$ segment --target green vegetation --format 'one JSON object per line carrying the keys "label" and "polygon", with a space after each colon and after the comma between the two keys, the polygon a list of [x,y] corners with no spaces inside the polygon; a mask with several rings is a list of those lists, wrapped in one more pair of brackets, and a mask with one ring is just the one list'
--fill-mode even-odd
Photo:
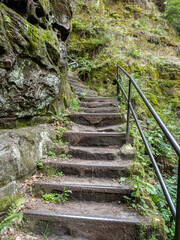
{"label": "green vegetation", "polygon": [[47,167],[45,169],[47,176],[51,177],[56,175],[62,177],[64,176],[64,173],[63,172],[58,170],[57,168]]}
{"label": "green vegetation", "polygon": [[50,234],[49,227],[49,223],[47,223],[45,230],[43,234],[44,239],[47,239]]}
{"label": "green vegetation", "polygon": [[26,200],[25,198],[20,198],[22,199],[19,199],[13,203],[11,207],[9,208],[7,212],[7,216],[0,224],[0,236],[1,234],[1,230],[2,232],[5,227],[7,229],[13,226],[16,226],[17,227],[22,225],[23,215],[23,213],[19,211],[19,210],[21,206]]}
{"label": "green vegetation", "polygon": [[171,1],[167,1],[167,5],[166,10],[164,16],[165,14],[165,17],[169,22],[177,31],[180,36],[180,1],[178,0],[169,0]]}
{"label": "green vegetation", "polygon": [[[179,70],[178,60],[176,52],[176,45],[178,44],[179,38],[173,30],[168,26],[166,22],[153,4],[148,8],[142,4],[140,5],[129,4],[122,1],[100,1],[99,6],[97,1],[88,1],[82,0],[73,4],[74,12],[74,17],[72,23],[72,32],[68,47],[70,54],[79,64],[77,71],[81,79],[87,84],[91,85],[101,95],[111,96],[115,94],[116,88],[111,84],[116,76],[116,68],[118,63],[126,69],[129,73],[133,73],[139,81],[146,93],[151,88],[155,89],[157,101],[161,103],[164,110],[167,104],[172,103],[174,109],[179,99],[177,89],[178,88]],[[171,87],[168,85],[172,83]]]}
{"label": "green vegetation", "polygon": [[62,154],[58,157],[62,158],[66,158],[66,157],[70,159],[71,157],[72,159],[72,155],[67,154],[69,155],[63,154]]}
{"label": "green vegetation", "polygon": [[70,195],[71,193],[72,195],[72,191],[70,190],[66,190],[66,187],[64,187],[63,192],[62,194],[54,193],[47,194],[43,195],[43,200],[47,202],[46,203],[50,202],[52,203],[56,202],[57,203],[66,203],[64,202],[68,201],[68,199]]}
{"label": "green vegetation", "polygon": [[38,161],[37,164],[37,169],[43,169],[44,166],[42,162],[40,161]]}
{"label": "green vegetation", "polygon": [[56,155],[54,152],[50,151],[48,152],[48,156],[50,156],[55,157]]}
{"label": "green vegetation", "polygon": [[[136,153],[132,169],[131,176],[128,180],[130,184],[134,189],[134,191],[131,195],[131,198],[126,198],[129,204],[137,210],[142,214],[150,213],[156,209],[163,217],[165,221],[165,228],[168,240],[174,239],[174,234],[175,226],[171,212],[166,201],[160,185],[154,172],[152,164],[147,154],[145,147],[137,129],[133,123],[132,127],[131,134],[135,139],[135,143]],[[164,179],[167,187],[171,195],[175,204],[176,199],[177,183],[177,166],[178,160],[174,152],[167,142],[165,137],[161,130],[157,127],[152,119],[147,121],[140,121],[141,125],[143,129],[149,144],[160,169]],[[175,132],[176,132],[176,137],[180,140],[180,131],[178,127],[174,126],[169,128]],[[121,183],[127,179],[122,177],[119,181]]]}
{"label": "green vegetation", "polygon": [[82,101],[86,101],[86,98],[87,92],[81,92],[79,96],[79,99]]}
{"label": "green vegetation", "polygon": [[65,174],[61,171],[62,172],[58,172],[57,175],[61,177],[65,176],[63,175]]}
{"label": "green vegetation", "polygon": [[77,112],[79,108],[79,104],[78,100],[75,96],[75,94],[70,100],[69,108],[71,112]]}
{"label": "green vegetation", "polygon": [[[156,186],[156,190],[159,201],[158,200],[157,210],[163,217],[165,221],[165,228],[168,238],[168,240],[172,240],[174,239],[175,227],[175,223],[174,221],[170,210],[165,199],[163,192],[159,184],[157,185]],[[173,174],[171,178],[165,180],[166,185],[169,191],[174,203],[176,204],[177,194],[177,168],[176,168],[174,169],[173,170]]]}

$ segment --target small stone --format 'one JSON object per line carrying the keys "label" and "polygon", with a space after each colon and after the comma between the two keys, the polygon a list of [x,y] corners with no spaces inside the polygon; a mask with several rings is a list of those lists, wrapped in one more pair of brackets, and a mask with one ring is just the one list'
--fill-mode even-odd
{"label": "small stone", "polygon": [[122,158],[122,159],[126,160],[133,159],[135,154],[135,149],[129,144],[124,144],[121,148],[119,152],[119,154]]}

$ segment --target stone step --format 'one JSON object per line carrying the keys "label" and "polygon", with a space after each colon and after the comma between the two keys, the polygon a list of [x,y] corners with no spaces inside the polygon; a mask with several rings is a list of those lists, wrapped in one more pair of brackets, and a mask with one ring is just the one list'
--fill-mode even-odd
{"label": "stone step", "polygon": [[124,127],[121,123],[121,125],[116,125],[104,127],[97,128],[95,129],[99,132],[118,132],[121,130],[119,129],[125,128],[123,130],[127,129],[126,128],[126,124]]}
{"label": "stone step", "polygon": [[73,123],[75,124],[72,124],[69,128],[70,131],[81,132],[81,131],[84,132],[118,132],[123,129],[123,131],[120,131],[123,132],[125,132],[126,128],[126,125],[120,124],[122,125],[116,125],[104,127],[101,127],[97,128],[93,126],[90,126],[77,124]]}
{"label": "stone step", "polygon": [[72,191],[72,194],[70,194],[69,200],[92,201],[99,202],[108,202],[117,201],[126,202],[125,196],[130,197],[132,190],[128,185],[129,184],[124,183],[120,185],[117,180],[113,179],[97,178],[78,178],[74,176],[67,176],[61,177],[57,176],[53,176],[53,178],[44,177],[44,179],[41,179],[41,182],[36,182],[33,187],[33,195],[41,198],[44,194],[57,193],[62,193],[65,188]]}
{"label": "stone step", "polygon": [[124,123],[125,123],[126,119],[124,114],[116,113],[75,113],[69,115],[70,120],[78,124],[87,125],[92,125],[98,127],[102,127],[114,125],[118,125]]}
{"label": "stone step", "polygon": [[84,108],[80,107],[79,110],[79,112],[90,113],[117,113],[119,112],[119,108],[117,107],[108,107],[94,108]]}
{"label": "stone step", "polygon": [[126,123],[124,124],[119,125],[115,125],[103,127],[100,127],[96,128],[98,127],[83,125],[77,124],[73,123],[75,124],[72,124],[69,128],[70,131],[81,132],[79,131],[88,132],[120,132],[121,129],[121,132],[125,132],[126,128]]}
{"label": "stone step", "polygon": [[119,103],[118,98],[116,97],[87,97],[86,100],[86,102],[106,102],[115,103]]}
{"label": "stone step", "polygon": [[24,211],[24,219],[27,225],[30,229],[33,232],[41,234],[46,231],[48,225],[49,236],[55,234],[61,238],[58,239],[65,239],[60,236],[70,235],[72,240],[77,237],[81,240],[135,240],[138,236],[141,217],[131,209],[122,204],[121,206],[116,203],[105,203],[83,202],[66,202],[63,204],[55,204],[51,203],[47,204],[37,199],[33,204],[32,209]]}
{"label": "stone step", "polygon": [[118,106],[119,102],[118,104],[115,100],[114,104],[113,102],[80,102],[80,107],[87,108],[98,108],[102,107],[104,108],[109,107],[113,107],[113,105]]}
{"label": "stone step", "polygon": [[129,176],[129,172],[132,164],[132,161],[125,161],[121,160],[117,161],[118,160],[110,161],[95,161],[76,159],[55,159],[54,161],[50,161],[43,163],[44,167],[43,169],[46,170],[46,168],[53,168],[60,172],[62,171],[65,175],[74,175],[82,177],[95,177],[114,178],[125,177]]}
{"label": "stone step", "polygon": [[76,92],[84,93],[85,95],[88,94],[92,93],[93,94],[96,96],[98,95],[92,90],[88,89],[84,86],[83,88],[83,86],[79,87],[75,87],[71,85],[71,88]]}
{"label": "stone step", "polygon": [[90,89],[84,85],[79,83],[69,82],[71,83],[69,83],[71,87],[77,90],[79,89],[81,91],[86,92],[90,92],[88,91],[95,93],[93,94],[97,95],[96,92],[91,89]]}
{"label": "stone step", "polygon": [[79,78],[73,75],[69,75],[68,73],[68,82],[69,80],[74,81],[80,81],[77,79]]}
{"label": "stone step", "polygon": [[[93,92],[87,92],[85,98],[90,97],[96,97],[97,95]],[[76,95],[81,96],[81,94],[85,91],[74,90],[76,91],[74,91]]]}
{"label": "stone step", "polygon": [[126,135],[125,133],[111,132],[79,132],[67,131],[63,133],[63,141],[66,142],[71,142],[69,143],[73,146],[123,146],[126,142]]}
{"label": "stone step", "polygon": [[81,82],[79,81],[78,80],[76,77],[72,76],[68,76],[68,81],[73,90],[73,92],[74,92],[78,95],[79,95],[83,92],[86,92],[86,96],[89,97],[95,97],[97,96],[96,92],[90,89]]}
{"label": "stone step", "polygon": [[96,97],[97,95],[97,94],[90,90],[88,90],[81,88],[72,88],[72,91],[76,93],[77,95],[81,96],[83,93],[85,96],[86,99],[86,95],[88,97]]}
{"label": "stone step", "polygon": [[103,107],[101,108],[112,107],[118,107],[119,104],[120,103],[115,100],[114,102],[85,102],[81,101],[80,103],[80,107],[87,108],[99,108]]}
{"label": "stone step", "polygon": [[75,158],[91,160],[111,160],[116,160],[120,159],[121,158],[117,155],[121,153],[120,152],[119,148],[111,148],[105,147],[107,148],[97,147],[81,147],[83,146],[76,147],[70,146],[68,150],[68,154],[72,155],[74,159]]}
{"label": "stone step", "polygon": [[[81,87],[85,88],[86,86],[82,83],[74,80],[70,81],[72,80],[68,80],[70,86],[75,87]],[[87,89],[89,89],[88,87]]]}
{"label": "stone step", "polygon": [[83,159],[90,160],[98,160],[105,161],[110,160],[108,161],[117,160],[133,160],[135,155],[135,150],[129,145],[124,145],[124,146],[120,148],[108,147],[92,147],[74,146],[69,146],[67,155],[68,154],[73,156],[73,158]]}

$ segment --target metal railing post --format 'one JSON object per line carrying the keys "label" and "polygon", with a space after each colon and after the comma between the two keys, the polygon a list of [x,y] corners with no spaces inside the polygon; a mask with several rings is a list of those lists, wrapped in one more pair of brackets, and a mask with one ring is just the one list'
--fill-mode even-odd
{"label": "metal railing post", "polygon": [[128,106],[127,113],[127,120],[126,135],[126,144],[129,144],[130,140],[129,133],[130,117],[130,110],[131,112],[130,107],[131,99],[131,95],[132,83],[130,78],[129,81],[129,86],[128,99],[128,103],[127,108]]}
{"label": "metal railing post", "polygon": [[176,217],[175,232],[175,240],[180,240],[180,159],[179,157],[178,170],[178,177],[177,190],[177,194],[176,209]]}
{"label": "metal railing post", "polygon": [[119,67],[117,65],[117,95],[118,97],[120,92],[119,87],[119,83],[118,85],[119,79]]}

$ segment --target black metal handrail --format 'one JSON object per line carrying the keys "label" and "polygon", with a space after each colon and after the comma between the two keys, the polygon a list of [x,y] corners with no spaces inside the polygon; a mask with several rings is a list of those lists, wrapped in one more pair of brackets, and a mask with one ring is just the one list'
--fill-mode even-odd
{"label": "black metal handrail", "polygon": [[70,57],[68,55],[67,57],[71,62],[72,63],[68,63],[68,67],[69,66],[75,65],[75,69],[74,67],[75,70],[78,66],[78,63]]}
{"label": "black metal handrail", "polygon": [[[117,65],[117,93],[119,96],[119,90],[120,88],[122,92],[126,99],[128,104],[127,111],[127,117],[126,138],[126,143],[129,143],[129,131],[130,117],[130,113],[131,111],[134,118],[139,131],[144,143],[150,158],[163,191],[166,199],[169,206],[174,219],[175,219],[176,225],[175,240],[180,240],[180,147],[178,143],[166,126],[155,110],[145,96],[133,78],[119,65]],[[174,149],[179,158],[178,175],[178,183],[177,194],[176,209],[175,207],[171,197],[163,179],[162,175],[160,171],[157,163],[150,148],[146,138],[141,127],[134,109],[131,103],[131,99],[132,85],[133,85],[144,102],[152,114],[154,118]],[[119,80],[123,80],[120,74],[121,70],[129,79],[128,97],[124,90]]]}

